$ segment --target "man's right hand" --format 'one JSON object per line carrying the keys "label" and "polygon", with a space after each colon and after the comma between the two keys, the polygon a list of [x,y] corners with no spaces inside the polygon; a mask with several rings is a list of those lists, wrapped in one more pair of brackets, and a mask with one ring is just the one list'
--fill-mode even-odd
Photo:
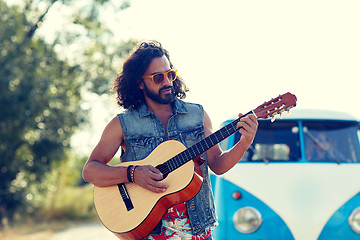
{"label": "man's right hand", "polygon": [[134,172],[134,183],[150,191],[157,193],[161,193],[165,191],[168,187],[168,185],[159,181],[163,179],[163,174],[156,168],[150,165],[145,165],[143,166],[137,166]]}

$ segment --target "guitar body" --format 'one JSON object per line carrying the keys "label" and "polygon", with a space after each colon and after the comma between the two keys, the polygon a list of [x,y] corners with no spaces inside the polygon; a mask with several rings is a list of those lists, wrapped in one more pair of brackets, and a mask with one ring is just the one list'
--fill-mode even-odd
{"label": "guitar body", "polygon": [[[126,183],[125,185],[134,208],[130,210],[127,209],[120,193],[117,185],[106,187],[94,187],[94,202],[96,210],[102,223],[120,239],[140,239],[148,235],[155,227],[170,206],[190,200],[197,194],[201,187],[203,178],[194,171],[194,161],[189,161],[172,172],[162,181],[169,185],[168,189],[163,193],[154,193],[134,183]],[[138,161],[126,162],[118,164],[115,166],[144,165],[149,165],[156,166],[165,162],[186,149],[184,145],[177,141],[171,140],[163,143],[153,150],[151,154],[145,159]]]}

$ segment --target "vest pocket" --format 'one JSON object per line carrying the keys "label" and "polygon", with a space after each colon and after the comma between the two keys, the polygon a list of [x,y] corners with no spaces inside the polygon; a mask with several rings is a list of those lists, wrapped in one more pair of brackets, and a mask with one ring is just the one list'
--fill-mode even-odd
{"label": "vest pocket", "polygon": [[204,135],[204,128],[205,127],[201,126],[189,131],[181,132],[180,135],[180,137],[182,141],[185,145],[188,148],[202,140]]}
{"label": "vest pocket", "polygon": [[134,158],[134,159],[131,160],[142,160],[148,156],[156,146],[155,145],[155,139],[152,137],[147,137],[149,138],[133,139],[129,139],[129,144],[131,147],[132,154]]}

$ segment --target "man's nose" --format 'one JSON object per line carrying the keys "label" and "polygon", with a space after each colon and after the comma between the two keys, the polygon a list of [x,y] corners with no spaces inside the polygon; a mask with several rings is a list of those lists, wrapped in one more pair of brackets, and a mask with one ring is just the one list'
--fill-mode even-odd
{"label": "man's nose", "polygon": [[164,84],[162,85],[171,85],[171,82],[168,76],[166,75],[168,74],[164,74],[164,79],[162,83]]}

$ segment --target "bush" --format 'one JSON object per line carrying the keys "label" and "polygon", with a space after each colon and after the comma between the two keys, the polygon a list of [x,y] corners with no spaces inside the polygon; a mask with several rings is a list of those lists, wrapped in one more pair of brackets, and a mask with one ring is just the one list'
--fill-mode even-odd
{"label": "bush", "polygon": [[90,184],[83,184],[81,173],[86,158],[77,156],[68,151],[66,159],[54,164],[51,171],[47,173],[43,181],[38,183],[32,184],[29,188],[29,193],[27,194],[28,206],[27,211],[29,216],[33,219],[38,221],[45,220],[77,220],[96,219],[96,213],[93,202],[93,186]]}
{"label": "bush", "polygon": [[93,202],[93,186],[89,184],[79,187],[69,187],[62,190],[58,192],[49,203],[39,209],[40,211],[36,214],[36,218],[40,219],[53,220],[83,220],[96,219],[96,213]]}

